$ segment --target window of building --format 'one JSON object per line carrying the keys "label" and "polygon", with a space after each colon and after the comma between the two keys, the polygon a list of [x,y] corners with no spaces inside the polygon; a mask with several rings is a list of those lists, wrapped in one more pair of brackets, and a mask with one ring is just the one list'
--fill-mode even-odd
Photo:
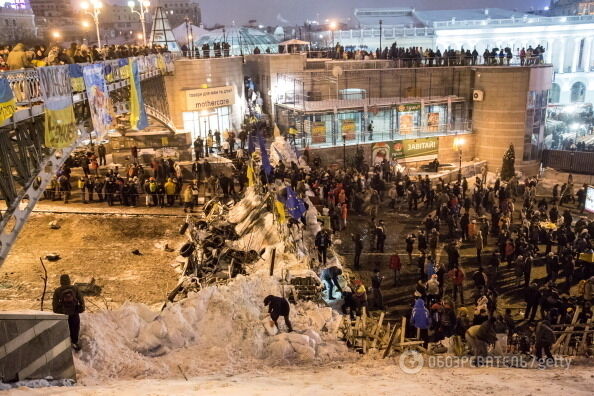
{"label": "window of building", "polygon": [[577,82],[572,85],[571,92],[571,99],[570,99],[572,103],[583,103],[585,100],[586,87],[584,83],[580,82]]}
{"label": "window of building", "polygon": [[546,117],[547,100],[550,92],[546,91],[530,91],[528,94],[525,129],[523,161],[540,160],[544,141],[544,129]]}
{"label": "window of building", "polygon": [[549,95],[549,102],[552,103],[559,103],[560,99],[560,88],[559,84],[555,83],[553,83]]}

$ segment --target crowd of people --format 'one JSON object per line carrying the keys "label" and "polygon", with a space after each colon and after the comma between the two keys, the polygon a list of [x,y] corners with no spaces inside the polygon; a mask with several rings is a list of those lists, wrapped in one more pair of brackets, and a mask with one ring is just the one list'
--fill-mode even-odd
{"label": "crowd of people", "polygon": [[[335,59],[350,60],[376,60],[381,59],[395,61],[399,67],[444,66],[506,65],[510,65],[513,59],[522,66],[536,65],[544,62],[545,48],[540,45],[518,48],[515,53],[510,47],[485,49],[481,54],[476,48],[472,50],[461,48],[457,50],[450,48],[445,50],[417,47],[399,47],[394,43],[389,47],[373,50],[346,48],[339,43],[335,47],[327,51],[327,56]],[[311,56],[316,55],[312,52]]]}
{"label": "crowd of people", "polygon": [[91,63],[100,61],[162,53],[168,52],[167,48],[157,45],[151,47],[134,45],[105,45],[100,48],[96,45],[90,46],[86,44],[73,42],[67,49],[57,44],[52,44],[48,46],[39,45],[28,47],[21,43],[11,46],[8,45],[0,47],[0,71],[25,69],[30,68],[48,66],[81,63]]}
{"label": "crowd of people", "polygon": [[[575,204],[578,212],[583,212],[586,196],[586,186],[580,186],[575,194],[572,179],[560,187],[555,185],[550,198],[537,197],[536,191],[538,179],[528,177],[522,184],[515,176],[505,183],[499,179],[488,185],[484,177],[476,177],[473,188],[465,177],[458,182],[446,183],[440,177],[433,181],[426,177],[413,178],[399,172],[388,161],[371,168],[358,161],[356,167],[348,169],[332,169],[321,166],[321,159],[317,157],[311,161],[311,170],[307,172],[297,167],[280,164],[274,170],[274,178],[288,181],[297,192],[313,191],[312,204],[324,207],[320,219],[323,227],[315,239],[320,265],[326,265],[334,238],[349,239],[354,249],[353,271],[361,271],[361,252],[384,253],[386,239],[392,235],[391,227],[383,218],[385,211],[428,212],[418,230],[407,235],[402,242],[408,258],[394,252],[377,256],[371,269],[370,293],[362,280],[357,276],[346,284],[339,279],[344,270],[333,264],[321,273],[328,289],[328,299],[333,300],[340,296],[343,300],[342,311],[353,317],[361,314],[361,308],[385,309],[382,290],[386,282],[379,269],[387,264],[394,274],[393,287],[402,287],[401,272],[406,266],[419,274],[409,314],[411,334],[417,330],[425,343],[437,343],[454,336],[460,346],[464,339],[476,356],[485,356],[488,344],[495,344],[498,351],[526,351],[530,339],[536,336],[537,358],[544,352],[550,358],[552,326],[571,322],[573,312],[580,307],[580,323],[586,323],[592,316],[594,274],[591,263],[580,258],[593,253],[594,222],[581,215],[577,220],[568,205]],[[498,306],[498,297],[503,289],[508,290],[510,281],[512,291],[526,299],[525,322]],[[351,213],[367,217],[368,225],[345,236],[344,231]],[[546,267],[546,279],[536,278],[532,271],[539,266]],[[477,255],[469,260],[462,258],[461,249],[474,249]],[[570,295],[571,287],[577,285],[577,294]],[[446,258],[440,260],[441,246]],[[466,291],[468,282],[474,286]],[[541,321],[535,322],[537,312]]]}

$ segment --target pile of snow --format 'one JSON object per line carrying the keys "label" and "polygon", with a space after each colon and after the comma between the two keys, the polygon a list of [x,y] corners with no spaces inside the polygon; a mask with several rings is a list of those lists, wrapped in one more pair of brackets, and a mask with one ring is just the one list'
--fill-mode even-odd
{"label": "pile of snow", "polygon": [[67,387],[74,386],[74,381],[70,379],[55,380],[49,376],[48,378],[44,379],[28,380],[11,383],[6,383],[0,382],[0,391],[2,391],[24,387],[31,388],[61,387]]}
{"label": "pile of snow", "polygon": [[[282,295],[280,284],[274,278],[255,276],[246,277],[240,276],[226,285],[208,287],[177,303],[168,305],[161,313],[154,312],[144,305],[128,303],[117,310],[83,315],[81,343],[83,349],[77,356],[76,365],[81,381],[88,384],[101,381],[108,378],[137,378],[179,376],[180,364],[187,375],[198,375],[218,371],[234,373],[243,368],[251,368],[255,365],[284,361],[338,360],[349,358],[350,354],[342,343],[336,342],[336,334],[342,317],[327,307],[319,307],[312,303],[303,303],[292,307],[290,318],[296,333],[289,336],[282,334],[272,337],[267,334],[261,321],[268,316],[262,300],[269,294]],[[298,333],[303,333],[313,341],[308,341],[309,350],[300,347]],[[282,330],[284,324],[281,317],[279,324]]]}

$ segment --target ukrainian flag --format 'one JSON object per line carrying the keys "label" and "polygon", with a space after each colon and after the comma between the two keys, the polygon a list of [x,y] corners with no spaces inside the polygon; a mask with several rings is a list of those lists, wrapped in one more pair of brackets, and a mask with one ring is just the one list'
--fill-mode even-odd
{"label": "ukrainian flag", "polygon": [[85,91],[85,86],[83,77],[82,66],[79,64],[69,64],[68,66],[69,70],[70,80],[73,92],[81,92]]}
{"label": "ukrainian flag", "polygon": [[16,110],[15,99],[11,88],[9,84],[7,79],[0,77],[0,123],[12,117]]}

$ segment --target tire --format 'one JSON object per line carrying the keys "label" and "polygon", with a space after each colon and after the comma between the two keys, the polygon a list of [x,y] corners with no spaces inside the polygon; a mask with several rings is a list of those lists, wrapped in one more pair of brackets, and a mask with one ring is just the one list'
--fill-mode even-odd
{"label": "tire", "polygon": [[180,255],[185,258],[190,257],[195,250],[196,247],[194,243],[189,242],[185,244],[180,248]]}

